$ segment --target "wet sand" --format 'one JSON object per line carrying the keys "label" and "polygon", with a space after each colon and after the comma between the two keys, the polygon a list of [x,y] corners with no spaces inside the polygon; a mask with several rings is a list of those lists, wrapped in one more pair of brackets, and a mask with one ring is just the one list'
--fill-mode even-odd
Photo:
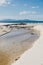
{"label": "wet sand", "polygon": [[[0,37],[0,65],[9,65],[13,62],[18,60],[21,55],[22,54],[28,49],[32,47],[35,40],[36,40],[40,37],[39,36],[35,31],[24,29],[15,29],[13,30],[9,33]],[[33,34],[32,35],[32,33],[33,33]]]}

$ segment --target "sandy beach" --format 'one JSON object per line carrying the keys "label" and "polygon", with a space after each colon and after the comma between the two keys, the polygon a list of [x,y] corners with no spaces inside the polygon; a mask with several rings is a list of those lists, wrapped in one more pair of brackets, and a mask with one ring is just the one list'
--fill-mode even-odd
{"label": "sandy beach", "polygon": [[40,36],[37,40],[36,42],[35,40],[33,47],[32,47],[26,51],[16,63],[12,63],[11,65],[43,65],[43,25],[42,24],[40,25],[41,24],[37,25],[34,27],[34,29],[39,31],[40,32]]}
{"label": "sandy beach", "polygon": [[[30,51],[31,49],[34,48],[34,44],[35,46],[38,46],[36,45],[35,41],[38,41],[39,38],[41,38],[39,37],[39,32],[40,30],[36,29],[40,27],[41,28],[41,26],[40,25],[38,26],[37,24],[36,26],[33,27],[33,25],[32,26],[26,25],[26,26],[29,26],[28,28],[21,28],[21,27],[20,28],[16,28],[14,27],[13,30],[10,32],[9,33],[5,34],[4,35],[0,37],[0,65],[28,65],[28,61],[30,63],[31,60],[28,59],[32,59],[30,58],[31,54]],[[29,57],[27,58],[28,55],[30,55]],[[6,30],[9,31],[9,27],[8,30],[6,29]],[[26,58],[27,58],[27,61],[26,61]],[[25,62],[27,62],[26,64]],[[21,31],[23,31],[21,32]],[[24,54],[22,55],[22,54]],[[3,27],[3,26],[2,26]],[[1,28],[1,27],[0,28]],[[5,27],[6,28],[6,27]],[[33,28],[32,27],[33,27]],[[30,29],[29,29],[30,28]],[[29,49],[29,50],[28,50]],[[35,50],[35,49],[34,49]],[[28,50],[28,51],[27,51]],[[33,50],[32,50],[33,51]],[[26,55],[26,56],[25,55]],[[34,56],[34,55],[33,56]],[[20,59],[19,58],[20,58]],[[18,61],[17,60],[18,60]],[[16,62],[17,61],[17,62]],[[30,65],[31,65],[31,64]]]}

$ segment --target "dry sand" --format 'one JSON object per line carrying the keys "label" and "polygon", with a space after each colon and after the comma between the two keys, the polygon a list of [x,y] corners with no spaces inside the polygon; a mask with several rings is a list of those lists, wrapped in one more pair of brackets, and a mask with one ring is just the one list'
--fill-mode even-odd
{"label": "dry sand", "polygon": [[0,25],[0,36],[5,34],[11,31],[11,29],[9,25],[8,27],[6,26]]}

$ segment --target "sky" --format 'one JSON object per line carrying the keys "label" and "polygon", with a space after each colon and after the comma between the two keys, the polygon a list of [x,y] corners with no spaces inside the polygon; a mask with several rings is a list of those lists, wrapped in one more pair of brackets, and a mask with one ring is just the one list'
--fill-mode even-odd
{"label": "sky", "polygon": [[43,20],[43,0],[0,0],[0,19],[18,19],[16,20],[20,19],[24,19],[37,20]]}

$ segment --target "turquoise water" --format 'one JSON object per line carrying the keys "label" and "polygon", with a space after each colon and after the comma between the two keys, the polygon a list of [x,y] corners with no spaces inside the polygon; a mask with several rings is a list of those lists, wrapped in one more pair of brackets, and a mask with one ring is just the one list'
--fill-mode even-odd
{"label": "turquoise water", "polygon": [[0,22],[1,23],[43,23],[43,21],[2,21],[4,22]]}

